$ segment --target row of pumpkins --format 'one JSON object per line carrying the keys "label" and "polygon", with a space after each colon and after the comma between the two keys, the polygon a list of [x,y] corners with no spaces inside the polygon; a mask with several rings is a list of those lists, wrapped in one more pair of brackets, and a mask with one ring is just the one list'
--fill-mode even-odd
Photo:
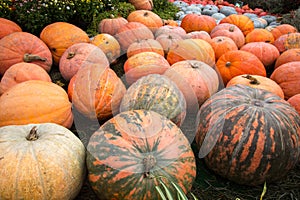
{"label": "row of pumpkins", "polygon": [[[195,156],[190,144],[194,139],[199,149],[199,155],[215,173],[241,184],[256,185],[281,179],[299,162],[300,148],[299,83],[300,72],[297,43],[299,35],[295,28],[287,24],[280,25],[271,30],[255,29],[248,17],[241,15],[230,15],[217,24],[210,16],[190,14],[183,19],[180,26],[172,20],[163,20],[149,10],[139,10],[131,12],[127,19],[120,17],[102,20],[99,25],[99,34],[91,38],[80,28],[65,22],[57,22],[46,26],[38,37],[26,32],[9,20],[0,19],[0,43],[0,128],[0,188],[0,199],[73,199],[78,195],[87,173],[89,182],[99,199],[160,199],[155,187],[161,184],[159,177],[163,177],[163,181],[176,198],[176,191],[170,182],[176,182],[186,194],[190,191],[196,176]],[[72,113],[75,109],[86,119],[103,122],[97,131],[88,136],[87,144],[83,142],[69,130],[73,125],[78,126],[86,122]],[[52,67],[58,67],[63,78],[69,83],[67,90],[52,82],[49,73]],[[123,65],[125,75],[121,78],[110,67],[122,55],[128,57]]]}

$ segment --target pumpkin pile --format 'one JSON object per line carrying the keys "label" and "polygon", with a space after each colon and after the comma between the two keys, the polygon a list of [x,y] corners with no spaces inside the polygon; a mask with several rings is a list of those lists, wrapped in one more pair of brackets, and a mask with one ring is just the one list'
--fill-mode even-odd
{"label": "pumpkin pile", "polygon": [[[78,195],[86,174],[92,188],[99,199],[160,199],[162,194],[157,191],[157,187],[167,187],[174,198],[178,195],[173,183],[180,187],[185,195],[190,192],[196,177],[196,157],[203,158],[207,167],[217,174],[239,184],[256,185],[273,182],[283,178],[300,160],[300,84],[299,31],[289,24],[278,24],[274,16],[249,12],[239,12],[222,0],[217,4],[193,4],[180,1],[174,1],[181,9],[180,21],[162,19],[152,11],[151,1],[145,1],[125,19],[121,16],[104,19],[98,25],[99,34],[91,37],[83,30],[69,22],[57,22],[47,25],[38,36],[25,32],[16,24],[8,20],[0,20],[0,27],[7,27],[0,37],[0,177],[11,177],[0,180],[0,199],[45,199],[50,196],[60,199],[73,199]],[[86,124],[95,125],[95,130],[85,134],[77,133],[76,129],[87,128]],[[58,72],[62,81],[53,80],[52,71]],[[197,153],[192,152],[191,142],[196,142]],[[190,10],[193,5],[200,13]],[[63,187],[63,194],[58,191],[57,187]],[[118,73],[113,66],[118,66]],[[259,20],[263,25],[257,26]],[[12,187],[7,187],[8,181]]]}

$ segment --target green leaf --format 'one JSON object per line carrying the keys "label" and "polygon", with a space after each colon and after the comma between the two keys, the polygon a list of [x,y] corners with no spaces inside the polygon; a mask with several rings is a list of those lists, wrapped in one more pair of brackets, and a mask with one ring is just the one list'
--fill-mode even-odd
{"label": "green leaf", "polygon": [[162,185],[164,189],[169,200],[173,200],[173,198],[170,191],[161,179],[159,179],[160,184]]}
{"label": "green leaf", "polygon": [[263,190],[261,195],[260,200],[263,200],[263,198],[266,193],[267,189],[266,182],[264,184]]}
{"label": "green leaf", "polygon": [[187,196],[185,194],[179,185],[173,182],[170,183],[175,187],[175,188],[179,194],[182,199],[184,200],[188,200]]}
{"label": "green leaf", "polygon": [[158,192],[160,196],[162,199],[163,200],[167,200],[167,199],[164,194],[160,187],[159,186],[155,186],[155,188]]}
{"label": "green leaf", "polygon": [[198,198],[192,193],[190,193],[194,200],[198,200]]}

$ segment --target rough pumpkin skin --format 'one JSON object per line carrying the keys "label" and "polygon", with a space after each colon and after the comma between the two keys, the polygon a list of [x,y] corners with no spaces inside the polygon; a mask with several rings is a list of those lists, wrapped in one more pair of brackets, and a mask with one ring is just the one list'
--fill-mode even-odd
{"label": "rough pumpkin skin", "polygon": [[[0,199],[3,200],[32,199],[46,200],[51,199],[69,200],[74,199],[80,191],[86,174],[85,159],[86,154],[85,147],[77,137],[68,129],[53,123],[43,123],[41,124],[34,124],[0,127],[0,134]],[[32,134],[36,132],[37,135]]]}
{"label": "rough pumpkin skin", "polygon": [[198,155],[204,158],[207,165],[218,174],[240,184],[253,185],[258,185],[265,182],[270,183],[274,181],[279,180],[285,176],[289,170],[293,168],[297,162],[300,155],[300,119],[299,115],[295,109],[291,107],[289,103],[278,96],[265,90],[257,89],[243,85],[236,85],[222,90],[214,95],[203,104],[198,114],[198,129],[195,140],[200,150]]}
{"label": "rough pumpkin skin", "polygon": [[162,176],[169,180],[163,179],[175,196],[176,194],[169,181],[173,181],[179,184],[186,194],[191,188],[196,175],[196,171],[195,158],[188,141],[179,128],[169,120],[156,112],[143,110],[134,110],[120,113],[106,122],[91,136],[90,141],[87,147],[87,157],[88,179],[92,187],[99,199],[113,199],[117,200],[132,199],[147,200],[160,199],[159,195],[155,188],[158,183],[157,177]]}

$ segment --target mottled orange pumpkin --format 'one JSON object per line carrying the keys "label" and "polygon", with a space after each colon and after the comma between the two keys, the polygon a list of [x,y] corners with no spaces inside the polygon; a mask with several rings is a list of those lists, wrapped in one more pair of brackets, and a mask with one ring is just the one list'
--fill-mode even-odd
{"label": "mottled orange pumpkin", "polygon": [[206,41],[202,39],[183,39],[185,40],[178,41],[177,44],[171,47],[167,55],[167,59],[170,64],[171,65],[177,62],[184,60],[198,60],[203,62],[213,67],[215,64],[215,54],[213,49],[211,45]]}
{"label": "mottled orange pumpkin", "polygon": [[244,75],[239,75],[234,77],[227,83],[226,87],[228,87],[239,84],[246,85],[254,88],[263,89],[273,93],[284,99],[284,93],[280,86],[274,81],[271,79],[270,78],[258,75],[242,74]]}
{"label": "mottled orange pumpkin", "polygon": [[275,69],[281,65],[289,62],[296,61],[300,61],[300,48],[295,48],[287,50],[283,52],[282,52],[276,60],[274,67]]}
{"label": "mottled orange pumpkin", "polygon": [[158,28],[163,26],[163,21],[160,16],[153,12],[148,10],[137,10],[130,12],[128,16],[127,17],[127,21],[130,22],[139,22],[145,25],[146,26],[154,33]]}
{"label": "mottled orange pumpkin", "polygon": [[234,50],[238,50],[238,48],[236,44],[231,38],[224,36],[217,36],[213,38],[212,38],[210,43],[214,50],[215,54],[216,61],[217,60],[218,60],[220,56],[229,51]]}
{"label": "mottled orange pumpkin", "polygon": [[113,114],[117,113],[119,109],[119,104],[126,90],[125,86],[121,80],[111,68],[97,65],[98,64],[92,64],[79,69],[75,77],[75,81],[73,84],[73,90],[71,98],[74,106],[82,115],[93,120],[105,120],[113,116]]}
{"label": "mottled orange pumpkin", "polygon": [[220,24],[224,23],[228,23],[236,25],[242,32],[244,35],[245,36],[250,32],[255,29],[254,24],[254,23],[249,17],[245,15],[236,14],[232,14],[228,16],[219,21]]}
{"label": "mottled orange pumpkin", "polygon": [[116,17],[113,15],[111,15],[110,18],[105,18],[100,21],[98,25],[98,32],[100,33],[104,33],[109,34],[113,36],[114,36],[119,28],[125,24],[128,23],[127,19],[124,19],[126,18],[120,16]]}
{"label": "mottled orange pumpkin", "polygon": [[105,33],[103,33],[95,35],[91,41],[91,44],[93,44],[100,48],[105,54],[110,63],[114,63],[120,57],[121,53],[121,48],[119,43],[115,37],[109,34]]}
{"label": "mottled orange pumpkin", "polygon": [[37,64],[43,68],[48,72],[49,72],[52,66],[52,57],[51,53],[49,49],[44,42],[34,35],[30,33],[24,32],[15,32],[8,35],[0,40],[0,75],[3,75],[8,68],[14,64],[21,62],[25,62]]}
{"label": "mottled orange pumpkin", "polygon": [[32,63],[28,63],[22,62],[13,65],[7,70],[6,71],[1,79],[0,86],[0,95],[15,85],[25,81],[32,80],[39,80],[51,82],[51,79],[49,75],[43,68],[38,65]]}
{"label": "mottled orange pumpkin", "polygon": [[280,37],[280,36],[285,34],[298,32],[298,30],[293,25],[287,24],[281,24],[277,26],[272,29],[271,32],[273,34],[274,40],[275,40]]}
{"label": "mottled orange pumpkin", "polygon": [[128,47],[127,52],[127,56],[128,58],[138,53],[145,52],[155,52],[163,56],[164,56],[164,50],[160,43],[157,40],[153,39],[142,39],[144,40],[139,40],[135,42],[134,42]]}
{"label": "mottled orange pumpkin", "polygon": [[289,62],[281,65],[275,69],[272,73],[270,77],[273,80],[278,84],[279,84],[283,91],[286,100],[295,95],[299,93],[300,93],[300,86],[299,82],[300,78],[300,61],[292,61],[294,62]]}
{"label": "mottled orange pumpkin", "polygon": [[222,78],[224,85],[226,85],[233,77],[244,74],[259,75],[266,77],[266,70],[262,62],[253,54],[249,52],[240,50],[233,50],[223,54],[218,60],[216,63],[216,67],[220,74]]}
{"label": "mottled orange pumpkin", "polygon": [[40,34],[40,37],[43,42],[48,46],[52,54],[54,63],[56,65],[60,64],[59,63],[60,58],[67,48],[76,43],[84,42],[89,43],[90,41],[88,34],[80,28],[72,24],[65,22],[54,22],[44,27]]}
{"label": "mottled orange pumpkin", "polygon": [[272,43],[274,42],[274,38],[272,33],[269,31],[265,29],[261,28],[255,28],[255,29],[248,33],[245,37],[245,41],[246,43],[255,42],[264,42],[273,44]]}
{"label": "mottled orange pumpkin", "polygon": [[5,92],[0,97],[0,127],[10,125],[23,125],[31,123],[45,123],[47,122],[54,123],[70,128],[73,123],[73,115],[71,109],[72,105],[65,90],[61,87],[54,83],[46,81],[36,80],[30,80],[18,84],[13,87]]}
{"label": "mottled orange pumpkin", "polygon": [[107,67],[108,65],[109,67],[109,62],[106,56],[102,50],[96,46],[92,44],[88,43],[76,43],[67,48],[66,50],[60,58],[59,67],[60,72],[63,78],[68,81],[76,74],[79,69],[86,66],[86,65],[95,64]]}
{"label": "mottled orange pumpkin", "polygon": [[216,20],[212,17],[207,15],[201,15],[194,13],[188,13],[190,14],[186,14],[181,21],[180,26],[181,27],[188,33],[194,31],[205,31],[209,33],[210,33],[215,26],[217,26]]}
{"label": "mottled orange pumpkin", "polygon": [[0,18],[0,39],[14,32],[21,32],[22,30],[22,29],[18,24],[11,20],[4,18]]}
{"label": "mottled orange pumpkin", "polygon": [[212,39],[213,38],[219,36],[225,36],[230,38],[235,42],[238,47],[239,48],[245,44],[245,37],[242,32],[236,25],[228,23],[221,23],[223,24],[219,24],[211,31],[210,35]]}
{"label": "mottled orange pumpkin", "polygon": [[252,53],[258,57],[267,69],[269,69],[272,67],[276,60],[280,55],[280,53],[277,48],[273,45],[269,43],[263,42],[251,42],[244,45],[239,49],[242,50],[247,51],[251,53]]}
{"label": "mottled orange pumpkin", "polygon": [[300,48],[300,33],[298,32],[294,33],[292,33],[284,34],[279,37],[274,41],[274,45],[276,46],[280,53],[281,53],[289,49],[296,48]]}

